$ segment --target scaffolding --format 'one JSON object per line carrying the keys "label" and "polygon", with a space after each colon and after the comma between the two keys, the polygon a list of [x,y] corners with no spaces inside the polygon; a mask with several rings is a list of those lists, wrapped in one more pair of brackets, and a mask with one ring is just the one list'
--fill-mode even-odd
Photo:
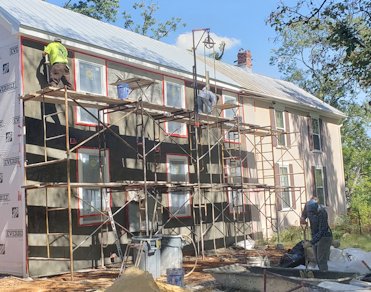
{"label": "scaffolding", "polygon": [[[46,88],[34,94],[29,94],[22,97],[25,107],[28,101],[37,101],[44,105],[48,103],[62,105],[63,109],[47,115],[43,109],[43,118],[44,160],[25,165],[26,175],[29,168],[50,167],[57,164],[65,165],[66,182],[45,182],[29,183],[26,176],[25,190],[45,189],[46,227],[46,237],[47,257],[52,258],[49,246],[61,237],[68,238],[69,254],[68,259],[72,278],[74,271],[74,252],[96,233],[103,233],[107,223],[111,220],[111,227],[117,238],[116,244],[119,251],[123,233],[132,236],[136,233],[116,222],[114,218],[129,204],[134,201],[138,203],[139,233],[150,237],[166,232],[173,235],[178,230],[169,224],[175,221],[188,232],[196,244],[198,256],[204,256],[206,239],[210,241],[215,252],[218,247],[217,239],[222,238],[224,248],[228,245],[226,238],[233,237],[235,243],[247,239],[249,234],[257,232],[252,224],[254,212],[265,221],[265,236],[269,236],[269,231],[279,233],[288,212],[280,219],[278,215],[277,200],[286,202],[282,194],[288,191],[296,194],[294,203],[303,204],[306,194],[305,183],[301,186],[292,186],[280,187],[277,164],[290,162],[296,164],[302,171],[295,173],[290,168],[290,175],[305,177],[303,162],[291,155],[289,149],[282,149],[278,158],[272,142],[279,135],[292,135],[296,134],[277,131],[270,126],[260,126],[244,123],[238,113],[242,102],[218,104],[209,115],[192,110],[150,103],[144,89],[153,85],[154,81],[141,78],[132,78],[122,81],[128,84],[132,91],[139,91],[137,99],[128,98],[123,100],[98,95],[86,94],[59,88]],[[74,243],[71,199],[78,196],[72,191],[84,187],[99,188],[102,198],[107,198],[112,192],[131,192],[125,203],[113,213],[98,209],[89,202],[82,201],[102,216],[101,224],[82,241]],[[142,179],[134,181],[124,179],[115,182],[105,181],[103,173],[106,145],[106,140],[108,133],[127,148],[136,153],[137,160],[141,162]],[[100,181],[92,183],[71,182],[71,154],[93,139],[98,139],[100,172]],[[159,179],[158,173],[162,146],[169,142],[177,146],[179,151],[188,157],[190,164],[194,166],[194,180],[185,182],[173,182]],[[73,147],[70,147],[69,122],[69,107],[74,105],[78,106],[97,121],[96,132]],[[50,212],[59,212],[63,210],[68,212],[68,233],[50,233],[49,218]],[[129,117],[135,117],[135,147],[111,128]],[[175,121],[188,125],[188,146],[181,145],[165,128],[165,122]],[[189,197],[178,209],[171,212],[169,207],[161,199],[163,194],[172,191],[189,192]],[[64,113],[65,134],[56,136],[47,136],[48,117]],[[61,187],[67,191],[67,206],[49,207],[48,190]],[[50,160],[47,150],[49,141],[63,138],[65,141],[65,158]],[[248,157],[252,152],[256,161],[254,182],[250,181],[243,171],[249,168]],[[191,205],[192,213],[191,224],[184,223],[177,215],[187,204]],[[121,116],[108,124],[104,122],[106,116],[117,112]],[[232,117],[225,117],[226,110],[235,112]],[[163,221],[162,214],[165,209],[169,217]],[[295,214],[295,204],[287,204]],[[98,109],[98,115],[91,113],[91,108]],[[149,122],[152,126],[152,133],[148,133]],[[257,203],[252,194],[260,198]],[[227,226],[233,225],[233,233]],[[121,232],[116,231],[116,224]],[[104,255],[102,250],[102,265]],[[223,199],[218,201],[218,196]]]}

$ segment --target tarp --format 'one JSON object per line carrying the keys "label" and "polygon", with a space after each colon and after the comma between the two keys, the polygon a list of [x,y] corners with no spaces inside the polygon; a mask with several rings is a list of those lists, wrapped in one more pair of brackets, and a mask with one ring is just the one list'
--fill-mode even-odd
{"label": "tarp", "polygon": [[21,276],[25,276],[26,272],[26,245],[25,222],[25,205],[24,192],[22,188],[24,174],[23,163],[23,125],[20,98],[19,100],[20,90],[19,58],[20,50],[18,41],[16,38],[13,44],[0,48],[0,135],[0,273],[11,274]]}

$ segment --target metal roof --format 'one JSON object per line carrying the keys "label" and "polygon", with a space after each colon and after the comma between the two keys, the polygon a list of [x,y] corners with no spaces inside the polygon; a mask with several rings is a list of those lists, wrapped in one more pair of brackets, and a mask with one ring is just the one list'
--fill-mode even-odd
{"label": "metal roof", "polygon": [[[191,52],[163,42],[117,27],[40,0],[0,0],[0,13],[16,30],[20,27],[45,33],[93,46],[118,53],[131,58],[167,67],[171,69],[192,74],[193,56]],[[217,66],[216,79],[231,86],[249,91],[253,91],[272,98],[293,103],[298,103],[319,110],[343,117],[344,114],[291,83],[248,72],[240,68],[220,62],[216,62]],[[198,74],[205,76],[205,69],[210,72],[214,71],[214,64],[209,59],[207,66],[198,64]],[[198,63],[204,62],[199,58]]]}
{"label": "metal roof", "polygon": [[[219,61],[215,61],[216,71],[228,76],[240,84],[240,86],[250,93],[254,93],[276,99],[286,102],[306,106],[314,110],[318,110],[327,112],[342,116],[346,116],[342,112],[333,107],[301,88],[290,82],[272,78],[254,73],[243,68],[224,63]],[[209,58],[207,61],[210,65],[214,63],[214,60]]]}

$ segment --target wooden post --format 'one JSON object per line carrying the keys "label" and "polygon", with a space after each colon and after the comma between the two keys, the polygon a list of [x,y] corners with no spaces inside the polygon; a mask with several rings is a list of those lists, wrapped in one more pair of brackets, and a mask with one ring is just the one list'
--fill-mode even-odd
{"label": "wooden post", "polygon": [[67,172],[67,184],[68,206],[68,213],[69,235],[69,242],[70,264],[70,268],[71,280],[73,280],[74,272],[74,268],[73,264],[74,262],[73,255],[73,251],[72,228],[72,218],[71,195],[71,190],[70,167],[70,157],[69,134],[69,116],[68,103],[67,88],[68,87],[64,86],[65,109],[65,118],[66,140],[66,154],[67,162],[66,160],[67,166],[66,168]]}

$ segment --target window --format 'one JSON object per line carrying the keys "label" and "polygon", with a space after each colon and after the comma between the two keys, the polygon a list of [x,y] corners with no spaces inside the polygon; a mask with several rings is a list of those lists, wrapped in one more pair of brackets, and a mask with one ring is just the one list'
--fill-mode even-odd
{"label": "window", "polygon": [[291,198],[290,189],[289,171],[287,166],[280,166],[279,169],[280,175],[281,197],[282,204],[281,205],[283,210],[291,208],[292,206]]}
{"label": "window", "polygon": [[171,214],[176,214],[173,216],[180,217],[186,217],[191,216],[190,196],[190,192],[171,192],[169,195],[169,210]]}
{"label": "window", "polygon": [[[104,60],[80,54],[76,54],[75,64],[76,84],[76,91],[83,92],[101,95],[106,95],[106,75],[105,64]],[[85,125],[97,125],[97,120],[92,117],[87,111],[79,107],[76,107],[76,119],[77,123]],[[86,108],[96,117],[98,117],[98,110],[95,108]]]}
{"label": "window", "polygon": [[[238,116],[238,106],[234,107],[236,108],[226,109],[224,111],[224,117],[226,118],[233,119]],[[239,142],[239,135],[237,132],[233,131],[226,132],[225,139],[232,142]],[[223,103],[226,104],[238,104],[237,99],[236,97],[232,96],[223,95]]]}
{"label": "window", "polygon": [[315,168],[314,173],[315,192],[316,196],[318,197],[319,201],[321,204],[325,204],[326,203],[325,198],[325,189],[324,178],[323,169],[321,168]]}
{"label": "window", "polygon": [[[188,157],[181,155],[167,155],[168,181],[175,182],[189,182],[189,174]],[[169,192],[169,210],[171,214],[175,214],[176,217],[186,217],[191,216],[190,192],[174,192]]]}
{"label": "window", "polygon": [[321,141],[320,126],[320,122],[318,118],[312,118],[312,133],[313,149],[316,150],[321,150]]}
{"label": "window", "polygon": [[[242,180],[241,173],[241,165],[239,160],[230,159],[226,159],[226,177],[227,183],[234,184],[241,184]],[[244,201],[243,197],[244,197],[243,193],[241,189],[236,189],[228,188],[227,195],[228,193],[229,211],[231,212],[235,211],[239,213],[243,212]]]}
{"label": "window", "polygon": [[[278,131],[285,132],[285,125],[284,112],[279,110],[275,110],[276,127]],[[285,135],[284,133],[279,133],[277,139],[277,144],[281,146],[286,146],[286,142]]]}
{"label": "window", "polygon": [[241,184],[242,179],[241,172],[241,161],[238,159],[233,159],[227,158],[226,160],[225,158],[226,168],[227,182],[230,183],[237,184]]}
{"label": "window", "polygon": [[[178,108],[185,108],[185,93],[184,84],[177,82],[173,82],[165,79],[164,94],[164,101],[165,105]],[[176,136],[187,136],[187,129],[186,124],[174,121],[166,122],[166,131],[170,134]]]}
{"label": "window", "polygon": [[[81,225],[92,224],[102,222],[102,219],[100,211],[106,210],[105,195],[104,191],[99,188],[90,187],[78,188],[78,191],[80,200],[79,209],[79,221]],[[78,182],[83,183],[96,183],[100,182],[99,150],[97,149],[80,148],[77,153],[78,159]],[[104,167],[104,181],[107,181],[108,177],[108,167]],[[106,162],[108,161],[107,157],[108,153],[101,158],[105,161],[104,166],[108,165]]]}
{"label": "window", "polygon": [[229,211],[232,212],[234,211],[238,213],[242,213],[244,210],[244,195],[241,189],[236,189],[228,188],[228,197],[229,207]]}

